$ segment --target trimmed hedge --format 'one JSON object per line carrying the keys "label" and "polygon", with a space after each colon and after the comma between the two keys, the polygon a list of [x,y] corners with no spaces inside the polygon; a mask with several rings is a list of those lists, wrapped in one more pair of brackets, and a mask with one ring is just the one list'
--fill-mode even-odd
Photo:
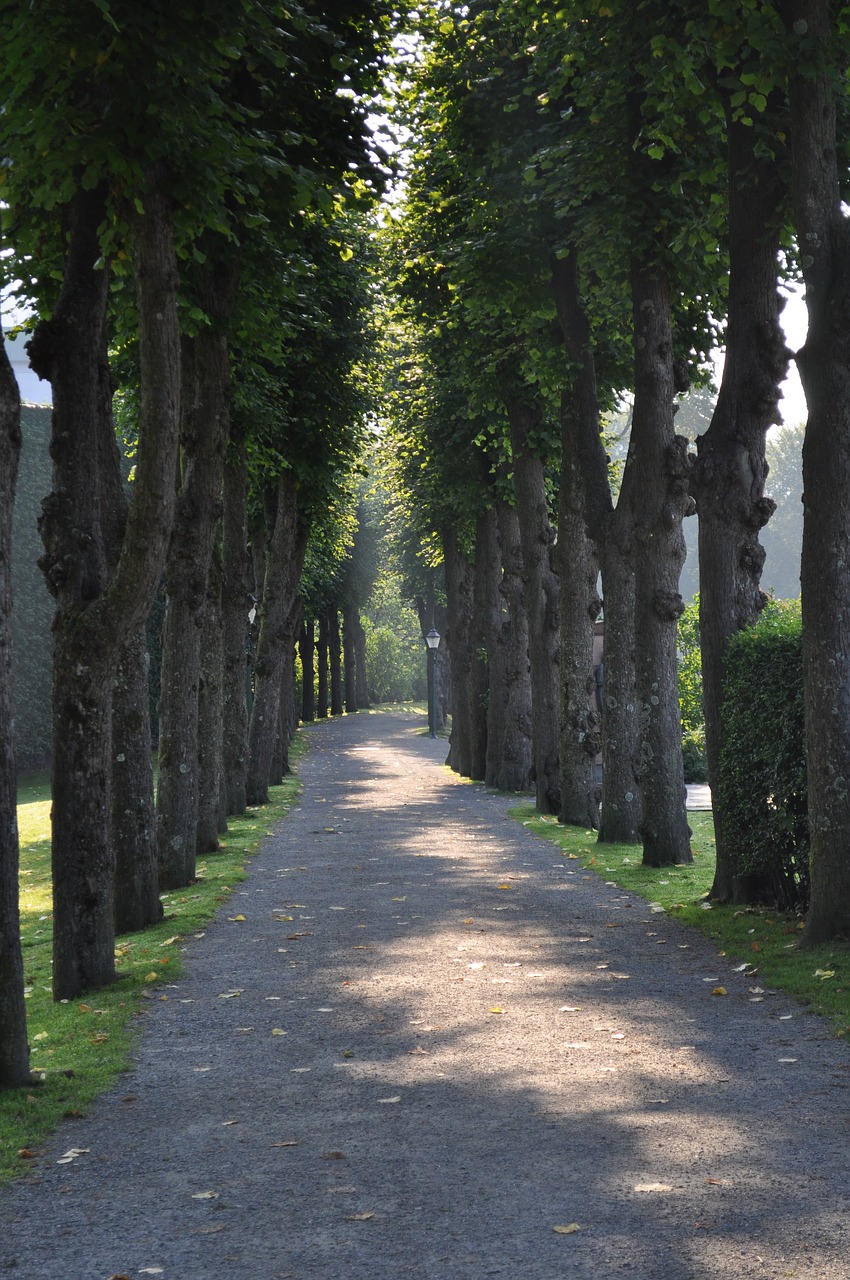
{"label": "trimmed hedge", "polygon": [[747,900],[761,901],[782,909],[806,908],[809,896],[807,791],[804,736],[801,623],[799,602],[774,602],[760,621],[731,639],[725,663],[724,694],[724,742],[719,771],[719,793],[715,802],[721,807],[735,875],[747,883]]}

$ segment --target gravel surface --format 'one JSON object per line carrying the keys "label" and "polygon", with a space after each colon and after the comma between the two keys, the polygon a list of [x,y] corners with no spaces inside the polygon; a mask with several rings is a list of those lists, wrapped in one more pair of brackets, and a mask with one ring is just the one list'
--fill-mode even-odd
{"label": "gravel surface", "polygon": [[[825,1024],[781,995],[754,997],[750,980],[702,939],[570,863],[508,816],[509,801],[461,781],[442,766],[446,744],[421,736],[421,719],[361,713],[312,729],[301,803],[254,859],[248,879],[188,953],[187,976],[148,1009],[135,1066],[85,1119],[67,1122],[28,1178],[0,1192],[0,1272],[24,1280],[102,1280],[159,1276],[167,1280],[484,1280],[587,1280],[619,1275],[668,1280],[761,1277],[850,1278],[850,1055]],[[56,1163],[72,1147],[82,1155]]]}

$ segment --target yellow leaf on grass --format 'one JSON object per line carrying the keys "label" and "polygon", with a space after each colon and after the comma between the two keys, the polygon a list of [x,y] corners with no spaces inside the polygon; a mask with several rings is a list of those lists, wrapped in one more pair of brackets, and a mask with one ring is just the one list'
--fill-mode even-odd
{"label": "yellow leaf on grass", "polygon": [[553,1226],[553,1231],[559,1234],[573,1234],[579,1232],[581,1229],[580,1225],[576,1223],[572,1223],[565,1225],[557,1225]]}
{"label": "yellow leaf on grass", "polygon": [[151,982],[155,981],[159,978],[159,974],[155,972],[151,972],[145,975],[144,982]]}
{"label": "yellow leaf on grass", "polygon": [[822,980],[831,978],[835,976],[835,970],[819,969],[815,971],[814,976],[818,977]]}

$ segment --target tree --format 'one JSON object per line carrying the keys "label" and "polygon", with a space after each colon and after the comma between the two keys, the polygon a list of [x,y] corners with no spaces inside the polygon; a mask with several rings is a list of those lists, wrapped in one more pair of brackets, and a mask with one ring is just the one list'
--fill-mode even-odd
{"label": "tree", "polygon": [[29,1051],[27,1039],[22,956],[19,923],[17,794],[12,702],[11,638],[11,546],[13,501],[21,445],[19,396],[16,382],[3,341],[0,335],[0,1087],[15,1087],[29,1082]]}
{"label": "tree", "polygon": [[850,934],[850,793],[845,782],[850,773],[850,670],[845,659],[850,646],[850,327],[850,227],[842,203],[842,180],[847,166],[839,150],[837,116],[844,92],[841,77],[847,54],[847,20],[845,8],[836,9],[826,0],[783,0],[780,6],[788,37],[793,201],[809,319],[808,338],[796,357],[809,409],[803,452],[804,512],[802,564],[803,662],[811,856],[811,903],[802,940],[805,946]]}

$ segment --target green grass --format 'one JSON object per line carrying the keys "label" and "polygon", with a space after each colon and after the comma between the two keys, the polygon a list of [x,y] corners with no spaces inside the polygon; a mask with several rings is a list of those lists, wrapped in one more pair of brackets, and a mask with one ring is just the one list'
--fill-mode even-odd
{"label": "green grass", "polygon": [[[245,867],[262,839],[290,809],[301,787],[296,775],[270,790],[270,803],[230,820],[219,851],[197,860],[197,882],[183,890],[163,894],[164,918],[158,925],[140,933],[121,936],[116,943],[117,981],[106,989],[72,1002],[53,1003],[51,988],[52,933],[51,922],[50,829],[49,781],[43,775],[24,779],[19,790],[21,925],[32,1073],[42,1080],[29,1088],[0,1091],[0,1184],[24,1173],[44,1141],[68,1117],[79,1116],[128,1067],[140,1011],[147,1001],[169,999],[169,984],[180,976],[187,938],[201,936],[205,925],[245,877]],[[293,764],[306,750],[306,738],[299,734],[289,750]]]}
{"label": "green grass", "polygon": [[690,813],[694,864],[660,869],[643,866],[640,846],[597,844],[595,832],[560,825],[555,818],[539,815],[530,805],[512,810],[512,815],[537,835],[558,846],[563,855],[606,881],[612,882],[658,906],[669,915],[710,937],[723,957],[747,963],[754,983],[767,991],[782,990],[832,1021],[838,1036],[850,1036],[850,945],[841,943],[800,950],[799,941],[803,921],[796,915],[756,908],[723,907],[707,901],[714,875],[715,849],[711,813]]}

